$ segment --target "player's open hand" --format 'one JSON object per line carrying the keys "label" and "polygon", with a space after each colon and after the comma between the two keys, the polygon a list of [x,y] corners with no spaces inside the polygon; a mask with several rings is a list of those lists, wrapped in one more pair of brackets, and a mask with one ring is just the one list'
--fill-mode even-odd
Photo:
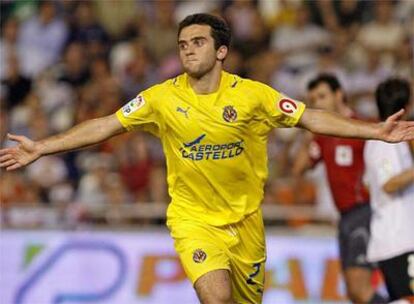
{"label": "player's open hand", "polygon": [[24,136],[20,136],[16,135],[8,134],[8,139],[9,139],[18,143],[16,146],[0,150],[0,168],[6,168],[6,170],[14,170],[31,163],[37,159],[41,156],[40,150],[37,144],[33,141]]}
{"label": "player's open hand", "polygon": [[405,111],[402,109],[391,116],[389,116],[385,122],[381,123],[379,138],[385,141],[392,143],[403,141],[414,140],[414,121],[398,121],[403,115]]}

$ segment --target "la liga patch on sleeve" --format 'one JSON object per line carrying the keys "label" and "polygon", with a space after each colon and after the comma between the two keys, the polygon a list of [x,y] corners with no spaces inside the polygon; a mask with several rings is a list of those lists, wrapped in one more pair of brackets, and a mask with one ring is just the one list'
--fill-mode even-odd
{"label": "la liga patch on sleeve", "polygon": [[143,96],[142,95],[138,95],[138,96],[130,101],[125,105],[122,108],[122,112],[125,117],[129,116],[132,113],[138,110],[144,106],[145,104],[145,100]]}

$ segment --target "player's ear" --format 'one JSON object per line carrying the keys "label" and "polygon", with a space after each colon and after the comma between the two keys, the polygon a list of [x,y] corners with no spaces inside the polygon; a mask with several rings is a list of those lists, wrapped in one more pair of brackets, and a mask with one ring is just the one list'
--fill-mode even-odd
{"label": "player's ear", "polygon": [[216,52],[216,56],[217,60],[223,61],[226,57],[228,52],[228,48],[225,46],[223,45],[219,47]]}

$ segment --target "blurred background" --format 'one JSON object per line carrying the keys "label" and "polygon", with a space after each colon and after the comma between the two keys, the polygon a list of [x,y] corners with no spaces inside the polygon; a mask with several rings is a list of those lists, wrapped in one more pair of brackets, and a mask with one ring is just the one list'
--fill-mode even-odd
{"label": "blurred background", "polygon": [[[225,70],[268,84],[292,98],[306,101],[307,82],[321,72],[334,73],[342,83],[349,104],[362,118],[377,119],[373,93],[378,83],[390,76],[401,76],[414,84],[414,0],[380,1],[343,0],[333,1],[268,0],[150,1],[128,0],[65,1],[0,0],[0,147],[14,145],[5,138],[8,132],[39,139],[62,131],[84,120],[111,114],[146,88],[181,73],[176,43],[178,22],[187,15],[198,12],[209,12],[223,16],[232,28],[233,38],[231,51],[225,62]],[[165,160],[159,140],[145,133],[133,132],[85,150],[44,157],[26,168],[13,172],[0,171],[0,222],[2,229],[0,241],[0,293],[5,295],[3,303],[50,303],[62,299],[79,303],[90,300],[94,303],[197,303],[196,299],[176,257],[165,224],[165,211],[169,201],[166,184]],[[265,303],[312,302],[345,302],[344,291],[338,266],[335,233],[336,213],[325,177],[324,166],[319,165],[302,178],[292,178],[290,170],[304,133],[297,129],[276,129],[270,136],[268,145],[269,175],[263,207],[268,233],[268,273]],[[67,249],[72,251],[65,263],[59,258]]]}

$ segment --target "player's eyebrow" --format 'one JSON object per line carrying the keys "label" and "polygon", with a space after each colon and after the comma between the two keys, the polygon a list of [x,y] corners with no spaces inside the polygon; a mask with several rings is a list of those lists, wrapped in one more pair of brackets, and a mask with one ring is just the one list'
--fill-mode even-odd
{"label": "player's eyebrow", "polygon": [[[192,37],[189,41],[193,41],[203,39],[207,40],[205,39],[208,39],[204,36],[194,36],[196,37]],[[182,39],[178,41],[178,44],[185,43],[187,43],[187,40]]]}

